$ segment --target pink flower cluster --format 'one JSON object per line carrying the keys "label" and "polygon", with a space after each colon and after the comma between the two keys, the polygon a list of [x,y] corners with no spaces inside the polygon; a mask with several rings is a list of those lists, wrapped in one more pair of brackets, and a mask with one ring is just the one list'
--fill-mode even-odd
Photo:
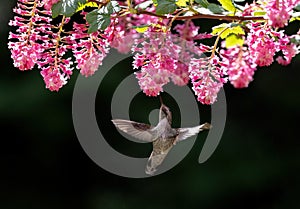
{"label": "pink flower cluster", "polygon": [[[77,69],[80,69],[80,73],[86,77],[93,75],[97,71],[103,60],[106,56],[109,51],[109,43],[106,39],[102,38],[102,35],[106,34],[108,30],[103,34],[98,31],[90,34],[87,33],[88,28],[88,24],[79,24],[75,22],[73,26],[72,38],[73,42],[72,49],[77,65]],[[85,14],[83,11],[82,15],[84,16]]]}
{"label": "pink flower cluster", "polygon": [[218,65],[219,64],[219,60],[217,56],[216,56],[212,58],[201,58],[197,59],[193,58],[189,66],[189,70],[191,81],[193,85],[192,88],[197,96],[198,101],[204,104],[211,104],[215,102],[217,98],[217,94],[223,86],[223,85],[228,80],[224,77],[224,73]]}
{"label": "pink flower cluster", "polygon": [[291,61],[294,56],[298,53],[297,48],[295,44],[290,43],[290,37],[284,34],[284,31],[278,31],[280,32],[274,30],[270,27],[266,26],[262,26],[258,23],[252,23],[250,26],[251,28],[247,38],[247,42],[249,51],[255,64],[259,66],[268,66],[272,64],[274,60],[275,54],[281,50],[285,57],[278,57],[277,60],[280,64],[284,65],[288,65]]}
{"label": "pink flower cluster", "polygon": [[149,96],[156,96],[163,91],[162,87],[170,81],[170,77],[177,84],[182,85],[186,85],[188,81],[188,77],[187,66],[182,63],[178,60],[181,52],[181,48],[172,41],[171,34],[159,33],[155,33],[150,30],[145,33],[141,39],[138,39],[132,48],[133,52],[135,53],[133,65],[134,69],[141,68],[141,71],[135,73],[139,81],[139,84],[144,93]]}
{"label": "pink flower cluster", "polygon": [[[135,74],[141,89],[148,96],[158,96],[168,82],[172,82],[176,85],[181,86],[186,85],[190,82],[197,98],[202,104],[211,104],[216,101],[218,93],[228,79],[235,88],[246,88],[252,80],[257,67],[270,66],[275,60],[282,65],[288,65],[299,52],[300,35],[286,35],[283,29],[295,13],[294,9],[300,0],[279,0],[257,1],[245,6],[245,10],[236,12],[239,20],[244,16],[254,16],[257,11],[264,13],[265,20],[260,21],[237,21],[232,24],[226,24],[235,33],[233,27],[239,26],[243,32],[238,34],[228,34],[236,36],[243,44],[226,47],[227,40],[218,47],[218,42],[224,30],[218,34],[214,46],[208,46],[201,43],[203,39],[212,38],[211,34],[199,33],[199,27],[194,25],[191,19],[179,24],[171,19],[158,17],[155,13],[156,8],[155,4],[151,4],[139,15],[140,9],[135,10],[136,6],[146,1],[136,0],[131,1],[132,11],[124,9],[128,4],[123,1],[118,1],[122,8],[121,12],[112,14],[110,20],[110,25],[103,31],[88,33],[89,25],[86,20],[86,12],[81,13],[83,22],[77,23],[77,20],[70,22],[70,18],[60,16],[56,21],[52,21],[51,7],[60,0],[18,0],[17,6],[14,10],[14,19],[8,24],[16,28],[16,32],[10,32],[8,47],[11,51],[11,56],[14,62],[14,66],[23,71],[33,69],[36,65],[40,70],[46,86],[50,91],[57,91],[66,84],[72,73],[75,66],[86,77],[93,75],[98,69],[109,51],[110,47],[116,48],[123,53],[134,52],[133,68],[138,70]],[[183,18],[185,10],[180,10],[172,16]],[[68,52],[73,52],[74,60],[67,56]],[[137,28],[146,28],[146,32],[142,33]],[[177,35],[171,34],[176,31]],[[175,23],[175,27],[170,27]]]}
{"label": "pink flower cluster", "polygon": [[70,58],[64,58],[69,49],[72,51],[76,59],[77,67],[84,76],[90,76],[95,72],[108,52],[108,41],[101,37],[100,31],[92,34],[87,34],[87,25],[74,23],[73,31],[65,32],[64,27],[70,20],[70,18],[63,18],[60,24],[56,26],[51,25],[51,6],[58,1],[24,0],[19,0],[17,6],[14,10],[16,15],[9,25],[18,27],[15,33],[10,32],[8,46],[11,51],[11,55],[14,62],[14,66],[22,70],[29,70],[34,68],[35,64],[41,69],[41,74],[48,89],[52,91],[57,91],[65,84],[72,74],[73,68],[73,63]]}
{"label": "pink flower cluster", "polygon": [[292,13],[293,8],[298,4],[300,3],[300,1],[298,0],[269,0],[266,5],[265,7],[267,14],[267,18],[272,26],[276,28],[281,28],[287,25]]}
{"label": "pink flower cluster", "polygon": [[233,48],[225,49],[221,50],[220,55],[221,53],[222,57],[221,69],[227,73],[230,83],[236,88],[241,88],[248,87],[248,84],[253,80],[253,76],[257,66],[254,61],[252,57],[246,47],[231,47]]}

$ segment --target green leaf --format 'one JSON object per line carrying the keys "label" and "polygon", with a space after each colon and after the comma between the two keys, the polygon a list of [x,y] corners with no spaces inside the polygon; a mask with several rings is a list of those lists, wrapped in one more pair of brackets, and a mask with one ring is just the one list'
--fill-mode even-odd
{"label": "green leaf", "polygon": [[222,25],[216,26],[212,28],[212,35],[218,35],[222,32],[223,33],[219,36],[223,39],[230,35],[231,34],[242,35],[246,34],[245,33],[241,26],[234,24],[234,25],[223,23]]}
{"label": "green leaf", "polygon": [[116,13],[120,11],[121,9],[118,2],[116,1],[111,1],[103,8],[107,9],[107,13],[110,14]]}
{"label": "green leaf", "polygon": [[208,9],[215,14],[222,14],[225,10],[220,6],[216,4],[212,3],[210,3],[207,8]]}
{"label": "green leaf", "polygon": [[254,16],[263,16],[267,13],[266,12],[262,10],[257,10],[259,11],[254,11]]}
{"label": "green leaf", "polygon": [[203,7],[206,8],[208,7],[209,3],[207,0],[194,0]]}
{"label": "green leaf", "polygon": [[87,2],[84,4],[79,3],[79,5],[76,11],[76,12],[84,10],[86,7],[96,7],[97,8],[98,7],[97,3],[93,2]]}
{"label": "green leaf", "polygon": [[60,15],[64,15],[68,17],[72,16],[77,10],[79,7],[81,5],[86,3],[86,0],[62,0],[52,6],[52,17],[55,18]]}
{"label": "green leaf", "polygon": [[90,26],[89,25],[88,33],[96,32],[98,30],[105,30],[109,25],[111,21],[111,17],[110,19],[111,14],[119,12],[121,9],[117,1],[110,1],[109,3],[99,9],[96,9],[86,15],[86,19]]}
{"label": "green leaf", "polygon": [[110,14],[105,11],[105,7],[102,7],[99,9],[94,10],[86,15],[86,19],[90,26],[89,25],[88,33],[96,32],[98,30],[105,30],[109,25],[111,21],[110,18]]}
{"label": "green leaf", "polygon": [[235,34],[230,34],[232,35],[227,36],[225,40],[225,44],[226,48],[231,48],[237,46],[235,45],[243,46],[244,42],[244,39],[242,37]]}
{"label": "green leaf", "polygon": [[177,6],[176,4],[176,0],[157,0],[156,14],[157,13],[159,15],[168,14],[172,13],[176,10]]}
{"label": "green leaf", "polygon": [[140,9],[144,10],[150,6],[152,4],[153,4],[152,0],[148,0],[148,1],[143,2],[135,6],[135,9]]}
{"label": "green leaf", "polygon": [[144,24],[146,25],[133,26],[133,27],[138,33],[142,33],[146,32],[151,25],[149,24]]}
{"label": "green leaf", "polygon": [[300,35],[295,35],[294,37],[290,39],[290,41],[291,43],[299,45],[300,43]]}
{"label": "green leaf", "polygon": [[294,9],[298,11],[300,11],[300,4],[298,4]]}
{"label": "green leaf", "polygon": [[224,9],[231,12],[235,13],[236,11],[236,9],[234,5],[233,4],[232,0],[218,0]]}
{"label": "green leaf", "polygon": [[189,0],[177,0],[176,3],[177,6],[182,7],[186,7],[187,6],[187,2],[189,2]]}

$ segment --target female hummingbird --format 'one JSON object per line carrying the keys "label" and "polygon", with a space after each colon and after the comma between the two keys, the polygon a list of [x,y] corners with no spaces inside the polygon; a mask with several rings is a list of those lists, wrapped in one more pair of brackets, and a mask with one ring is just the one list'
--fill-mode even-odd
{"label": "female hummingbird", "polygon": [[149,175],[153,175],[157,169],[157,168],[163,161],[168,153],[171,149],[176,143],[184,140],[194,135],[199,133],[201,131],[210,129],[212,127],[209,123],[205,123],[201,125],[193,127],[183,128],[171,128],[172,120],[172,114],[168,107],[162,103],[161,99],[161,105],[159,113],[159,121],[156,126],[152,126],[148,124],[142,123],[126,120],[118,119],[112,120],[115,126],[122,131],[142,141],[148,142],[152,142],[153,146],[153,150],[149,158],[146,166],[145,173]]}

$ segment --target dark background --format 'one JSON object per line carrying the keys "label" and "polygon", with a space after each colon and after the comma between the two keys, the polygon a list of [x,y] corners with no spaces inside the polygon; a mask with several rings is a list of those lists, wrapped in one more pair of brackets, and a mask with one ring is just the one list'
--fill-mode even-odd
{"label": "dark background", "polygon": [[[2,0],[0,4],[0,50],[1,64],[0,89],[0,120],[1,134],[0,157],[0,209],[40,209],[83,208],[87,209],[168,208],[213,208],[217,209],[234,208],[276,209],[299,208],[300,166],[299,120],[300,114],[299,81],[300,73],[299,69],[300,61],[299,55],[287,68],[275,64],[267,68],[261,68],[256,72],[254,80],[247,89],[234,89],[229,84],[225,86],[228,109],[226,126],[221,142],[212,157],[205,164],[198,164],[197,160],[205,138],[205,134],[199,136],[193,149],[183,161],[167,173],[147,179],[129,179],[113,175],[105,171],[92,162],[82,149],[75,134],[72,119],[72,93],[78,72],[74,74],[69,83],[57,93],[46,90],[38,70],[22,72],[14,68],[7,48],[8,20],[12,18],[12,9],[16,1]],[[138,95],[132,117],[144,117],[143,112],[151,111],[141,108],[152,102],[154,106],[159,104],[157,100]],[[109,97],[105,98],[112,89],[108,89],[97,101],[97,112],[110,112]],[[127,147],[125,151],[132,152],[133,156],[147,156],[150,150],[148,146],[140,150]],[[127,69],[124,66],[115,71],[116,77],[131,73],[130,64]],[[117,147],[122,147],[116,142],[110,142]],[[206,26],[208,21],[198,21]],[[200,105],[200,109],[210,109]],[[110,133],[115,131],[111,125]],[[109,118],[109,114],[102,117]]]}

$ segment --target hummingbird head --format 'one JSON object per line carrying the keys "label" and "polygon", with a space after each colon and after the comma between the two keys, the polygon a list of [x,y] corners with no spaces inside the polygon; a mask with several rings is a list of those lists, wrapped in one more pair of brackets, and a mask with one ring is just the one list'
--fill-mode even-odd
{"label": "hummingbird head", "polygon": [[168,121],[171,125],[172,119],[172,114],[170,110],[166,105],[162,104],[161,103],[160,114],[160,120],[165,119],[163,118],[167,118]]}

